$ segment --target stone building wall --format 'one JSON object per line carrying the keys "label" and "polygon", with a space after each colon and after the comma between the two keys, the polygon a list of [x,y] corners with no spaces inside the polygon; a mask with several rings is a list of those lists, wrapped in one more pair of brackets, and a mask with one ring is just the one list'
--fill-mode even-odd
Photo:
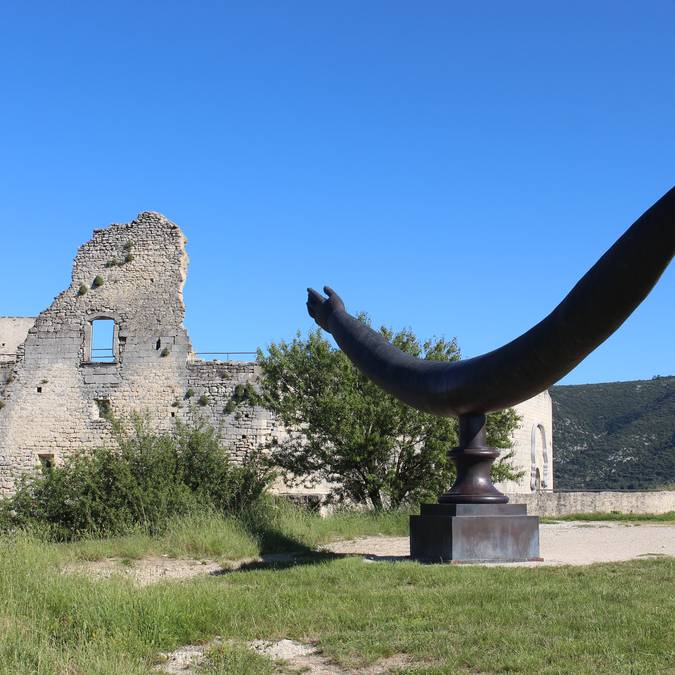
{"label": "stone building wall", "polygon": [[15,361],[18,348],[26,339],[29,329],[35,324],[35,317],[0,317],[0,365]]}
{"label": "stone building wall", "polygon": [[[182,292],[187,270],[185,239],[178,226],[156,213],[146,212],[129,224],[116,224],[94,232],[93,238],[79,249],[74,262],[71,283],[31,325],[22,344],[16,345],[19,330],[7,320],[0,323],[0,341],[11,345],[16,354],[3,364],[0,388],[0,493],[10,493],[17,478],[43,461],[60,461],[73,452],[112,442],[110,425],[102,413],[107,407],[121,420],[138,411],[146,415],[155,430],[169,430],[177,418],[186,421],[205,418],[219,428],[222,438],[239,455],[257,444],[272,425],[264,413],[244,406],[232,414],[221,415],[237,384],[245,383],[255,377],[255,364],[196,362],[183,321],[184,311]],[[114,319],[115,331],[110,362],[96,362],[91,353],[91,335],[98,319]],[[208,403],[202,406],[197,401],[202,393],[208,393]],[[197,397],[185,398],[190,387]],[[97,288],[95,278],[103,280]]]}
{"label": "stone building wall", "polygon": [[[188,263],[184,237],[179,227],[158,213],[144,212],[129,224],[114,224],[94,232],[91,240],[80,247],[74,260],[71,283],[38,318],[0,317],[0,352],[7,355],[0,360],[0,494],[10,494],[17,478],[43,461],[60,462],[74,452],[112,443],[111,427],[103,412],[107,409],[124,421],[133,413],[143,413],[156,430],[170,430],[178,420],[189,423],[203,421],[216,428],[222,442],[238,460],[274,435],[281,438],[286,433],[266,410],[245,404],[247,387],[255,386],[259,373],[255,362],[203,361],[196,359],[184,323],[183,289]],[[516,463],[527,472],[521,482],[499,486],[514,493],[536,489],[538,468],[540,488],[552,489],[550,453],[551,433],[551,403],[547,391],[516,407],[524,419],[515,437]],[[92,353],[92,332],[97,331],[97,321],[114,320],[115,332],[111,341],[108,362],[97,360],[98,353]],[[329,488],[325,484],[313,485],[311,479],[299,490],[304,493],[324,494]],[[547,463],[543,452],[542,430],[548,445]],[[279,492],[295,491],[278,485]],[[530,456],[534,437],[535,459]]]}
{"label": "stone building wall", "polygon": [[183,417],[193,422],[203,421],[216,429],[224,446],[228,448],[236,459],[242,459],[248,453],[269,438],[271,434],[279,435],[283,433],[274,417],[266,410],[246,404],[246,387],[255,385],[259,376],[259,368],[255,362],[230,362],[214,361],[208,362],[195,360],[187,363],[188,381],[188,389],[193,395],[186,401],[188,409]]}
{"label": "stone building wall", "polygon": [[525,473],[519,481],[505,481],[496,485],[504,493],[526,493],[553,490],[552,439],[552,402],[547,390],[536,396],[515,406],[515,410],[521,417],[520,424],[513,434],[514,452],[513,464]]}

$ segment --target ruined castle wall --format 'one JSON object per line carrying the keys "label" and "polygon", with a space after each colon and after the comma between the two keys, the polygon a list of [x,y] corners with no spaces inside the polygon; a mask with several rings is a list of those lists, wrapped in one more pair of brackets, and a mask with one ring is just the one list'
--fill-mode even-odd
{"label": "ruined castle wall", "polygon": [[[255,387],[258,375],[255,362],[196,361],[185,327],[182,292],[188,265],[184,237],[178,226],[156,213],[142,213],[135,221],[94,231],[93,237],[76,252],[70,286],[36,319],[0,318],[0,342],[5,342],[9,358],[0,364],[0,495],[11,492],[18,476],[35,468],[43,458],[59,462],[75,452],[114,443],[110,422],[105,417],[106,408],[123,422],[138,412],[146,417],[154,430],[173,430],[177,421],[211,424],[235,459],[240,459],[275,434],[283,434],[268,411],[246,404],[246,387]],[[109,362],[95,361],[91,336],[98,319],[113,319],[115,328]]]}
{"label": "ruined castle wall", "polygon": [[[35,321],[17,355],[13,370],[13,380],[5,385],[2,397],[4,405],[0,411],[0,492],[10,491],[16,478],[36,465],[41,456],[53,455],[57,462],[76,450],[94,447],[111,441],[109,424],[102,416],[98,401],[106,401],[115,414],[121,417],[142,409],[157,428],[170,428],[173,401],[187,386],[186,360],[192,348],[183,325],[182,291],[187,267],[184,237],[178,227],[159,214],[145,213],[132,223],[115,225],[94,232],[93,238],[79,249],[74,263],[71,283]],[[116,322],[115,359],[113,363],[92,363],[89,352],[92,320],[111,317]],[[102,277],[103,285],[94,289],[94,278]],[[82,285],[89,288],[83,295],[79,290]]]}
{"label": "ruined castle wall", "polygon": [[[267,411],[247,404],[246,387],[255,387],[259,373],[254,362],[202,361],[195,359],[184,324],[183,290],[188,264],[184,237],[178,226],[159,214],[146,212],[130,223],[95,230],[92,239],[79,249],[74,260],[71,283],[38,318],[0,317],[0,352],[8,355],[0,364],[0,495],[11,492],[18,476],[35,468],[43,458],[58,462],[75,452],[113,443],[110,424],[103,413],[106,408],[123,421],[133,413],[143,413],[155,430],[171,430],[178,420],[191,424],[203,421],[217,429],[221,442],[239,460],[272,437],[282,439],[286,432]],[[551,453],[551,402],[547,391],[515,407],[523,419],[514,437],[515,463],[526,472],[523,480],[498,486],[511,493],[553,488]],[[92,359],[92,327],[98,319],[114,320],[115,334],[111,341],[110,363]],[[325,493],[330,489],[325,484],[310,487],[311,479],[299,491]]]}
{"label": "ruined castle wall", "polygon": [[187,386],[192,396],[184,401],[181,411],[181,417],[193,423],[203,421],[217,429],[221,441],[224,447],[228,448],[234,459],[241,460],[252,450],[264,443],[274,434],[280,434],[280,428],[271,413],[261,408],[246,404],[246,386],[255,387],[259,374],[259,369],[255,362],[215,361],[208,362],[195,360],[187,364]]}

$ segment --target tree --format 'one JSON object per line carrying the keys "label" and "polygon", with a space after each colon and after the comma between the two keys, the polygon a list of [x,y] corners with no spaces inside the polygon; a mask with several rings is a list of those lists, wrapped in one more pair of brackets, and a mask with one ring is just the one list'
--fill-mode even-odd
{"label": "tree", "polygon": [[[454,467],[447,457],[447,451],[457,444],[457,419],[432,416],[407,406],[384,392],[356,369],[342,351],[333,347],[318,328],[303,339],[299,333],[293,341],[270,345],[268,356],[258,351],[258,362],[262,370],[261,387],[258,403],[273,411],[290,431],[286,439],[270,444],[271,458],[290,481],[312,474],[335,485],[333,498],[364,504],[369,503],[378,509],[435,498],[449,487],[454,478]],[[460,352],[455,340],[434,339],[421,343],[409,329],[396,333],[381,327],[382,334],[400,349],[417,357],[445,361],[459,360]],[[511,409],[487,416],[488,442],[496,447],[509,448],[511,431],[517,426],[519,416]],[[493,480],[515,479],[519,477],[509,462],[513,453],[507,453],[493,466]]]}

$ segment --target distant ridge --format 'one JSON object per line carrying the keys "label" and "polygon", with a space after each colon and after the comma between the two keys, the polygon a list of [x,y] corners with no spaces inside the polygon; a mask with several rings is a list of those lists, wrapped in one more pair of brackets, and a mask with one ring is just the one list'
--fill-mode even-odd
{"label": "distant ridge", "polygon": [[656,489],[664,487],[675,489],[675,376],[657,376],[649,380],[580,385],[555,386],[550,389],[553,405],[554,476],[556,489],[582,490],[587,489]]}

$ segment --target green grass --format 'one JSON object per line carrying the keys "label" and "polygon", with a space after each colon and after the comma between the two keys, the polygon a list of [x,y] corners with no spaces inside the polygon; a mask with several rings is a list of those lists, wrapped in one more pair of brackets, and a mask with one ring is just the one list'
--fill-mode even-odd
{"label": "green grass", "polygon": [[[324,654],[346,668],[355,669],[396,654],[407,654],[412,664],[403,673],[671,673],[675,650],[671,619],[675,612],[674,595],[665,591],[675,584],[675,561],[668,558],[581,567],[502,568],[421,565],[416,563],[368,563],[359,558],[318,554],[311,549],[329,539],[375,534],[406,534],[408,515],[338,513],[325,520],[277,501],[243,519],[223,519],[210,514],[174,521],[162,537],[151,538],[141,533],[122,538],[66,544],[45,544],[25,532],[0,539],[0,673],[79,674],[148,673],[161,654],[183,645],[207,643],[217,635],[223,639],[210,650],[203,673],[274,673],[274,663],[245,649],[245,641],[290,639],[316,642]],[[297,562],[271,566],[254,563],[237,572],[145,587],[119,577],[97,581],[59,573],[63,565],[76,560],[116,555],[129,562],[148,553],[220,558],[249,557],[270,549],[305,552]]]}
{"label": "green grass", "polygon": [[625,513],[614,512],[602,513],[580,513],[552,518],[541,518],[541,522],[551,523],[562,521],[606,521],[649,522],[675,522],[675,511],[671,511],[663,514],[647,514]]}
{"label": "green grass", "polygon": [[149,555],[167,555],[171,557],[210,558],[219,560],[253,557],[261,554],[293,551],[302,553],[311,551],[321,544],[338,539],[348,539],[370,535],[407,536],[409,512],[405,511],[375,513],[371,512],[339,511],[327,517],[296,507],[282,499],[266,498],[247,512],[246,516],[224,517],[215,513],[203,512],[187,517],[173,519],[162,535],[152,537],[143,531],[122,537],[103,539],[89,539],[61,545],[59,549],[75,560],[98,560],[108,557],[137,558]]}

